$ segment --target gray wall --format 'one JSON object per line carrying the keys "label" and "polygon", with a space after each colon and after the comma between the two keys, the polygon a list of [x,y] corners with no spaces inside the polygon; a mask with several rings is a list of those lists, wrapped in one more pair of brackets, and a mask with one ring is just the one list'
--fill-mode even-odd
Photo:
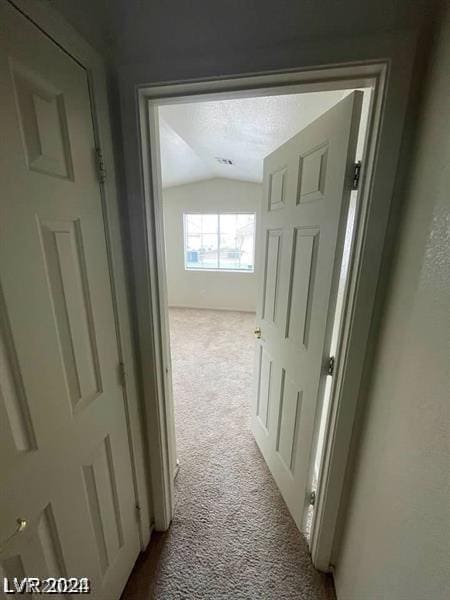
{"label": "gray wall", "polygon": [[52,4],[96,47],[107,48],[117,65],[143,64],[150,81],[172,80],[184,76],[198,76],[202,73],[241,73],[295,66],[302,63],[298,56],[299,44],[329,41],[335,39],[364,37],[369,35],[417,28],[432,10],[434,0],[375,0],[364,2],[360,0],[343,0],[331,2],[326,0],[228,0],[221,2],[206,0],[151,1],[135,0],[50,0]]}
{"label": "gray wall", "polygon": [[258,264],[256,264],[254,273],[219,272],[215,271],[186,271],[184,267],[183,226],[183,212],[253,212],[258,213],[262,195],[262,188],[260,184],[216,178],[194,183],[167,188],[163,192],[163,202],[167,281],[169,306],[240,310],[254,312],[256,308],[256,281]]}
{"label": "gray wall", "polygon": [[350,504],[341,549],[337,556],[336,577],[337,596],[341,600],[444,600],[450,597],[449,427],[450,422],[450,168],[450,20],[447,12],[447,19],[431,62],[429,84],[421,114],[415,155],[408,179],[408,189],[399,231],[395,258],[373,370],[373,376]]}
{"label": "gray wall", "polygon": [[[409,173],[411,185],[402,220],[399,243],[374,372],[373,381],[346,530],[336,568],[338,600],[435,600],[448,597],[448,516],[443,512],[448,503],[448,462],[444,428],[448,426],[448,330],[448,235],[445,231],[445,188],[450,189],[450,183],[443,180],[440,168],[449,163],[448,80],[445,84],[444,47],[433,74],[433,86],[422,122],[422,133],[418,143],[423,144]],[[232,0],[220,3],[208,1],[172,3],[110,0],[103,11],[91,12],[92,0],[78,0],[76,12],[70,0],[54,0],[73,24],[96,46],[95,33],[107,29],[101,46],[109,45],[115,63],[122,74],[122,101],[126,151],[129,166],[128,195],[129,218],[133,225],[143,222],[138,200],[140,195],[134,84],[295,68],[384,57],[392,59],[395,75],[390,84],[391,89],[414,58],[411,46],[392,47],[391,41],[407,39],[406,30],[418,33],[424,26],[435,3],[431,0],[398,0],[323,2],[284,0]],[[392,109],[400,114],[397,124],[391,122],[391,129],[402,128],[403,105],[394,93]],[[139,282],[146,279],[136,267],[136,296],[145,291]],[[84,7],[99,22],[87,24]],[[142,249],[137,242],[133,257],[137,259]],[[428,48],[419,44],[419,53],[426,53]],[[394,145],[399,132],[393,131]]]}

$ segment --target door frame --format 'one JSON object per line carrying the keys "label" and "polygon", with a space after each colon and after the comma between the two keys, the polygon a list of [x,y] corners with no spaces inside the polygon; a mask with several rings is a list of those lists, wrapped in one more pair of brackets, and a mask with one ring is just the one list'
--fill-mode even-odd
{"label": "door frame", "polygon": [[[156,106],[162,103],[249,96],[277,92],[314,91],[372,86],[374,90],[359,192],[360,206],[344,308],[344,319],[333,381],[332,403],[311,534],[310,547],[314,565],[323,572],[332,570],[336,528],[345,508],[341,503],[345,476],[357,409],[364,401],[363,370],[371,354],[375,335],[369,335],[373,316],[383,300],[376,295],[384,249],[384,244],[396,178],[415,44],[408,40],[395,60],[384,58],[314,67],[304,69],[236,77],[206,78],[198,81],[152,84],[141,84],[142,72],[123,72],[121,85],[124,139],[126,150],[127,174],[135,268],[137,315],[141,336],[141,358],[148,367],[143,372],[145,400],[149,416],[150,444],[149,453],[153,456],[152,467],[156,529],[168,529],[173,513],[173,489],[171,445],[172,409],[167,376],[170,366],[162,213],[162,195]],[[136,119],[134,131],[131,118],[134,113]]]}
{"label": "door frame", "polygon": [[125,264],[117,178],[113,149],[113,141],[108,96],[108,79],[104,61],[99,55],[60,14],[49,6],[30,0],[0,0],[10,5],[30,21],[86,71],[91,103],[91,110],[96,148],[101,149],[106,177],[99,183],[105,232],[106,244],[119,358],[123,366],[123,392],[127,431],[130,453],[138,530],[141,550],[146,548],[150,540],[153,521],[153,516],[148,471],[145,460],[145,443],[143,434],[135,346],[132,334],[131,315]]}

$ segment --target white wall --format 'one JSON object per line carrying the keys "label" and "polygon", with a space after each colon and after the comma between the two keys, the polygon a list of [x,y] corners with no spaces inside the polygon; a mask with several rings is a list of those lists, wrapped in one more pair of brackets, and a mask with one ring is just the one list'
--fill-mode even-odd
{"label": "white wall", "polygon": [[177,306],[201,308],[228,309],[251,311],[256,311],[256,281],[258,264],[256,264],[254,273],[240,272],[186,271],[184,267],[183,224],[183,212],[229,212],[250,211],[258,213],[262,195],[262,185],[227,179],[212,179],[203,181],[164,189],[163,194],[164,228],[165,233],[168,298],[169,306]]}
{"label": "white wall", "polygon": [[421,114],[415,157],[411,168],[392,275],[375,362],[368,406],[342,545],[336,561],[336,587],[339,600],[442,600],[450,598],[450,491],[449,487],[450,373],[450,205],[450,24],[448,14],[436,52],[432,58],[430,85]]}

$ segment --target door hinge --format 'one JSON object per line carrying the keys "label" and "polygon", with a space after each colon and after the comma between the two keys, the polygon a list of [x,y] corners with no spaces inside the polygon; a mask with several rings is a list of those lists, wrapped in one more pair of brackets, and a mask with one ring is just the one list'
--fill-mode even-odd
{"label": "door hinge", "polygon": [[316,502],[316,491],[314,490],[312,490],[309,495],[309,504],[310,506],[314,506]]}
{"label": "door hinge", "polygon": [[119,382],[121,387],[125,388],[126,382],[125,362],[119,362],[118,366]]}
{"label": "door hinge", "polygon": [[95,150],[95,154],[97,174],[98,179],[99,183],[103,184],[106,180],[106,169],[102,151],[98,146]]}
{"label": "door hinge", "polygon": [[361,161],[356,161],[358,162],[354,163],[353,169],[352,186],[352,190],[358,190],[359,186],[360,177],[361,169]]}
{"label": "door hinge", "polygon": [[327,373],[329,375],[333,375],[334,371],[335,363],[335,358],[336,357],[332,356],[328,358]]}

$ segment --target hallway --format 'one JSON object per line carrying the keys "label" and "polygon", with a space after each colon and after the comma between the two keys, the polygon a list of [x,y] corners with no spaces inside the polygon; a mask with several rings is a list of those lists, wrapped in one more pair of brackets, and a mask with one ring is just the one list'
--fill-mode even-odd
{"label": "hallway", "polygon": [[250,433],[249,422],[253,389],[253,339],[254,315],[249,313],[188,309],[170,309],[173,378],[177,432],[177,453],[181,466],[176,481],[176,507],[174,520],[169,532],[154,534],[148,551],[140,557],[122,596],[122,600],[220,599],[274,599],[329,600],[334,597],[331,580],[313,569],[306,542],[295,526]]}

